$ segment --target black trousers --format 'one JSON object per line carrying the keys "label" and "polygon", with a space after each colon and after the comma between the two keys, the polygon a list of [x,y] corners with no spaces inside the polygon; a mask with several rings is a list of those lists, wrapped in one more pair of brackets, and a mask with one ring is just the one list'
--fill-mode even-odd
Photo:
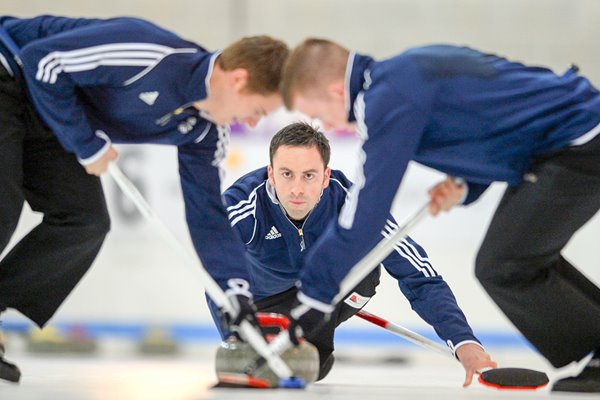
{"label": "black trousers", "polygon": [[[311,332],[305,336],[305,339],[316,347],[319,353],[320,363],[320,370],[318,380],[322,379],[329,373],[334,361],[333,353],[334,349],[334,332],[337,326],[351,317],[360,310],[347,304],[342,301],[337,305],[335,309],[331,314],[329,321],[318,329]],[[291,310],[296,303],[297,293],[297,288],[294,287],[286,291],[270,297],[258,300],[254,302],[259,312],[267,312],[278,313],[289,316]],[[380,280],[381,268],[377,267],[363,280],[352,291],[364,297],[370,297],[374,296]],[[315,321],[314,326],[318,325],[322,321]]]}
{"label": "black trousers", "polygon": [[41,327],[48,321],[89,268],[98,253],[110,226],[108,213],[100,180],[96,177],[87,174],[74,155],[66,152],[51,131],[42,124],[29,102],[21,85],[12,78],[0,64],[0,252],[6,247],[17,226],[23,205],[26,200],[32,209],[43,214],[43,221],[14,246],[0,261],[0,312],[8,307],[17,309]]}
{"label": "black trousers", "polygon": [[[600,136],[584,145],[568,148],[545,159],[537,160],[532,171],[538,179],[534,182],[523,182],[520,186],[507,189],[498,207],[478,254],[476,264],[476,275],[486,291],[517,328],[556,368],[580,359],[593,350],[600,348],[600,289],[573,266],[560,253],[577,230],[593,217],[600,208]],[[600,263],[596,257],[595,266],[599,267]]]}

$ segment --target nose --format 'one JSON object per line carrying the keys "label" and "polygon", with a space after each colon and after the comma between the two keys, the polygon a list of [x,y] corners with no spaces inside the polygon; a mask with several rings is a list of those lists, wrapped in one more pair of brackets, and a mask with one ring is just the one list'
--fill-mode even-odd
{"label": "nose", "polygon": [[244,120],[245,124],[252,128],[256,126],[258,123],[260,119],[260,118],[253,117],[249,117]]}
{"label": "nose", "polygon": [[323,125],[324,129],[324,130],[329,131],[335,128],[335,127],[331,122],[321,121]]}
{"label": "nose", "polygon": [[295,182],[297,183],[294,183],[291,189],[291,192],[294,197],[300,197],[303,193],[304,191],[302,185],[299,184],[299,182]]}

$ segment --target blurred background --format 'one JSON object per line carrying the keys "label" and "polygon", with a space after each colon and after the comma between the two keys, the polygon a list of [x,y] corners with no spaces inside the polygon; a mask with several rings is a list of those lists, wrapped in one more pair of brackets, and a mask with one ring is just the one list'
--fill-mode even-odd
{"label": "blurred background", "polygon": [[[506,56],[511,59],[548,67],[561,74],[574,62],[595,85],[600,85],[600,55],[598,49],[600,2],[593,0],[223,0],[105,0],[101,1],[73,0],[0,0],[0,14],[23,17],[47,14],[86,17],[136,16],[149,19],[211,50],[216,50],[245,35],[266,34],[283,39],[292,47],[309,35],[330,38],[352,49],[381,59],[397,54],[410,47],[434,43],[449,43],[469,46]],[[104,184],[113,222],[113,229],[94,265],[50,323],[55,327],[89,333],[93,337],[117,336],[139,338],[151,328],[160,327],[179,343],[203,341],[217,345],[218,339],[205,303],[203,289],[192,269],[180,263],[174,251],[151,225],[147,224],[107,176]],[[449,283],[476,333],[488,347],[511,346],[527,350],[518,333],[489,299],[474,278],[473,268],[476,252],[503,189],[503,185],[494,185],[476,204],[424,222],[411,235],[427,249],[433,264]],[[120,146],[120,164],[172,231],[192,250],[185,224],[174,149],[160,146]],[[224,188],[243,174],[268,162],[268,141],[279,128],[303,117],[280,110],[253,129],[233,125],[229,154],[223,166],[227,172]],[[372,312],[432,337],[432,331],[412,312],[393,279],[384,274],[377,296],[366,306]],[[401,222],[427,200],[427,189],[444,176],[418,165],[411,165],[397,197],[392,214]],[[597,216],[577,234],[565,252],[593,281],[600,282],[600,259],[595,253],[600,235],[600,222]],[[328,132],[333,151],[331,166],[353,178],[358,142],[354,136],[343,132]],[[348,322],[339,335],[339,340],[352,344],[385,341],[385,334],[358,320]],[[10,311],[4,317],[6,330],[25,331],[32,326],[18,313]],[[39,221],[40,217],[26,208],[14,239],[20,237]]]}

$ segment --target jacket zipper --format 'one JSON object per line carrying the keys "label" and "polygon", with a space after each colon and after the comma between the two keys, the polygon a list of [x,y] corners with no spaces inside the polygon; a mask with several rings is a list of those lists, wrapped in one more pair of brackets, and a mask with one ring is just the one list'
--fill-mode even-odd
{"label": "jacket zipper", "polygon": [[312,213],[312,209],[309,213],[302,224],[301,228],[297,228],[295,224],[291,221],[284,208],[280,205],[281,210],[288,220],[293,227],[298,230],[298,232],[300,240],[300,251],[303,252],[306,248],[304,237],[303,229],[305,224]]}
{"label": "jacket zipper", "polygon": [[169,113],[168,113],[155,121],[155,124],[161,126],[165,126],[173,117],[178,115],[182,113],[187,109],[192,107],[194,103],[195,102],[189,102],[179,107],[173,111]]}
{"label": "jacket zipper", "polygon": [[298,229],[298,231],[300,238],[300,250],[301,252],[305,250],[305,248],[306,248],[304,239],[303,230],[304,222],[302,226],[302,227]]}

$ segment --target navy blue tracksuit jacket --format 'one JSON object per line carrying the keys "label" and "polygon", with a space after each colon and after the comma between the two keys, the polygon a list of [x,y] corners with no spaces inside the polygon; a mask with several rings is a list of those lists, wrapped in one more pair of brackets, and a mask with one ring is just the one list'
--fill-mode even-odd
{"label": "navy blue tracksuit jacket", "polygon": [[[243,245],[235,240],[222,203],[220,185],[220,161],[224,158],[229,136],[229,127],[215,125],[202,113],[190,106],[195,102],[206,98],[211,74],[218,52],[210,52],[201,47],[149,22],[134,18],[118,18],[103,20],[42,16],[30,19],[0,17],[0,24],[18,46],[23,64],[22,73],[32,101],[43,120],[50,127],[66,150],[76,154],[82,164],[93,162],[112,143],[151,143],[177,146],[180,178],[184,197],[187,222],[194,245],[204,265],[220,286],[227,289],[227,280],[234,277],[248,279]],[[4,62],[13,60],[6,48],[0,46]],[[12,69],[18,68],[13,62]]]}
{"label": "navy blue tracksuit jacket", "polygon": [[[494,181],[506,182],[511,186],[517,186],[529,171],[534,160],[549,156],[561,149],[586,143],[600,133],[600,94],[587,80],[570,70],[560,76],[545,68],[531,67],[493,55],[462,47],[436,45],[412,49],[387,60],[375,61],[371,57],[352,53],[347,63],[346,84],[348,120],[357,124],[359,134],[363,141],[360,171],[338,220],[312,248],[306,257],[301,279],[301,294],[324,311],[331,310],[331,301],[337,293],[337,288],[350,269],[377,243],[378,235],[385,225],[393,200],[410,159],[466,181],[468,188],[467,204],[475,200]],[[333,269],[327,267],[335,263],[343,267]]]}
{"label": "navy blue tracksuit jacket", "polygon": [[[249,173],[239,179],[223,193],[230,222],[245,244],[250,263],[251,291],[256,299],[262,299],[285,291],[295,286],[301,274],[305,256],[329,226],[336,223],[340,210],[344,206],[348,190],[352,184],[341,171],[332,170],[329,187],[325,188],[318,203],[305,220],[300,230],[290,221],[277,199],[274,188],[268,183],[266,166]],[[399,243],[395,251],[384,260],[383,266],[398,282],[400,289],[418,315],[433,327],[440,338],[452,349],[464,342],[478,342],[473,333],[447,284],[432,266],[424,249],[409,237]],[[332,270],[340,268],[339,264],[334,262],[325,267]],[[396,223],[389,215],[387,224],[391,227]],[[381,240],[379,232],[376,239]]]}

